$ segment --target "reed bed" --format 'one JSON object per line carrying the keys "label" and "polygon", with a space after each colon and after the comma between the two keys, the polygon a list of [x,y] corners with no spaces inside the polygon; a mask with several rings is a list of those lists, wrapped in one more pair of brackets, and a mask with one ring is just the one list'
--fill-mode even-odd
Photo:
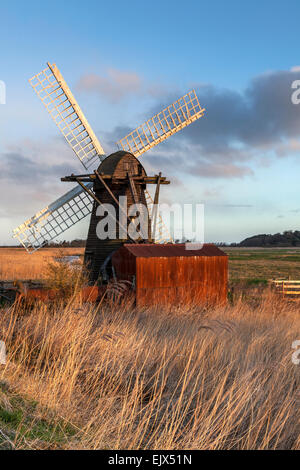
{"label": "reed bed", "polygon": [[8,448],[67,449],[300,449],[300,366],[292,363],[292,342],[300,338],[300,323],[299,306],[282,301],[266,290],[255,305],[238,298],[233,305],[201,308],[191,305],[183,307],[160,309],[159,307],[137,311],[129,299],[122,302],[107,300],[96,306],[83,303],[76,293],[63,302],[49,305],[38,304],[30,308],[17,304],[2,307],[0,314],[0,336],[6,342],[8,358],[7,364],[0,367],[0,411],[20,415],[11,421],[0,421],[0,443]]}
{"label": "reed bed", "polygon": [[47,264],[57,258],[65,256],[80,255],[82,256],[84,252],[84,248],[47,248],[41,249],[34,253],[28,255],[24,248],[0,248],[0,281],[11,280],[39,280],[47,278]]}

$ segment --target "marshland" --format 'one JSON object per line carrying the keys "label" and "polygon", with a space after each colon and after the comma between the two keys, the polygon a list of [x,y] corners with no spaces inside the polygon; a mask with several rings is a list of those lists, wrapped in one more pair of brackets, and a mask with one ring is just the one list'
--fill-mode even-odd
{"label": "marshland", "polygon": [[[9,249],[0,250],[2,279],[42,278],[46,284],[65,289],[65,297],[50,303],[37,302],[29,306],[19,300],[12,304],[2,302],[0,313],[0,333],[7,349],[7,363],[0,367],[0,447],[18,449],[300,449],[300,368],[292,360],[292,343],[300,338],[299,304],[281,299],[264,282],[258,283],[257,277],[240,279],[236,275],[237,263],[244,263],[243,273],[249,264],[245,251],[242,256],[236,251],[229,257],[229,268],[235,289],[227,304],[219,307],[210,306],[180,305],[173,307],[136,309],[130,296],[117,299],[113,292],[97,304],[83,302],[77,287],[81,285],[83,273],[74,265],[59,264],[60,250],[45,249],[32,256],[15,249],[15,266]],[[65,249],[65,256],[81,254],[81,249]]]}

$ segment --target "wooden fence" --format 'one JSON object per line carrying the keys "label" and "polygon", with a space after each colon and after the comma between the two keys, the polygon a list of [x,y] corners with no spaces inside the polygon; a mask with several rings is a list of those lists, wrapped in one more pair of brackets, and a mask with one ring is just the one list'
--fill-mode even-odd
{"label": "wooden fence", "polygon": [[271,284],[275,289],[277,293],[283,297],[287,298],[291,300],[300,300],[300,280],[281,279],[277,279],[275,280],[271,280]]}

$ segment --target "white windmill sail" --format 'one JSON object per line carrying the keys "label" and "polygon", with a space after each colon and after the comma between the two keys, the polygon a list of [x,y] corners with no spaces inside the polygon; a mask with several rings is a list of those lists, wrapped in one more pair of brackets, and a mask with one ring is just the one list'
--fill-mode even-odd
{"label": "white windmill sail", "polygon": [[[93,204],[93,199],[81,186],[77,186],[65,194],[57,200],[36,214],[21,225],[13,230],[13,237],[18,239],[28,252],[31,253],[42,247],[91,213]],[[88,182],[85,186],[90,190],[94,184]]]}
{"label": "white windmill sail", "polygon": [[104,151],[73,95],[61,74],[56,65],[47,63],[48,67],[38,74],[29,80],[31,85],[46,108],[57,126],[85,168],[86,169],[93,164],[96,166],[98,162],[103,160],[105,157]]}
{"label": "white windmill sail", "polygon": [[141,155],[169,137],[179,131],[204,115],[205,109],[201,107],[197,96],[194,89],[182,97],[141,125],[125,137],[117,142],[117,145],[124,150],[134,154],[137,157]]}

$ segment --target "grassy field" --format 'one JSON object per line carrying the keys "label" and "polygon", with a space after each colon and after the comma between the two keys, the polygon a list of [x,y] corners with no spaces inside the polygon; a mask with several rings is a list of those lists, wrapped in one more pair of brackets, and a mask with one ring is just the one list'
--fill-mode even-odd
{"label": "grassy field", "polygon": [[[21,302],[0,305],[0,339],[5,342],[7,350],[7,364],[0,366],[0,449],[279,449],[300,449],[300,368],[292,360],[292,343],[300,338],[299,304],[286,302],[267,289],[258,289],[255,296],[237,295],[224,307],[202,307],[191,305],[137,310],[129,299],[119,302],[106,299],[98,305],[83,303],[78,291],[69,290],[65,298],[50,304],[37,303],[30,307]],[[298,250],[229,250],[230,254],[230,274],[233,279],[262,279],[292,274],[296,262],[289,260],[299,257]],[[42,250],[31,258],[22,251],[0,250],[1,273],[7,278],[42,278],[51,286],[54,271],[48,268],[50,259],[82,253],[82,249]],[[75,278],[79,270],[64,266],[60,283]],[[259,261],[263,269],[254,269]]]}
{"label": "grassy field", "polygon": [[300,449],[300,380],[299,367],[292,362],[292,342],[300,338],[300,320],[298,307],[284,303],[267,291],[254,306],[240,300],[233,305],[217,308],[206,309],[193,306],[175,307],[166,311],[156,308],[137,312],[130,303],[95,306],[82,304],[76,296],[64,303],[49,306],[37,304],[30,312],[20,305],[0,309],[0,333],[7,346],[8,360],[6,366],[0,366],[0,448],[35,449]]}
{"label": "grassy field", "polygon": [[[244,280],[266,280],[283,277],[285,278],[300,279],[300,248],[293,248],[263,249],[225,248],[224,250],[229,256],[229,277],[231,281]],[[19,279],[23,280],[32,279],[43,279],[47,274],[47,264],[54,258],[62,258],[63,256],[80,255],[80,263],[83,260],[84,248],[42,249],[30,255],[26,253],[24,249],[18,248],[0,248],[0,280],[10,280]]]}
{"label": "grassy field", "polygon": [[230,280],[252,279],[262,280],[266,280],[278,278],[283,278],[300,279],[300,248],[228,248],[223,249],[229,255],[229,274]]}
{"label": "grassy field", "polygon": [[0,248],[0,280],[37,280],[45,278],[47,275],[47,266],[49,262],[56,258],[62,258],[63,256],[80,255],[82,260],[83,258],[84,248],[53,248],[41,249],[34,253],[29,254],[22,248]]}

